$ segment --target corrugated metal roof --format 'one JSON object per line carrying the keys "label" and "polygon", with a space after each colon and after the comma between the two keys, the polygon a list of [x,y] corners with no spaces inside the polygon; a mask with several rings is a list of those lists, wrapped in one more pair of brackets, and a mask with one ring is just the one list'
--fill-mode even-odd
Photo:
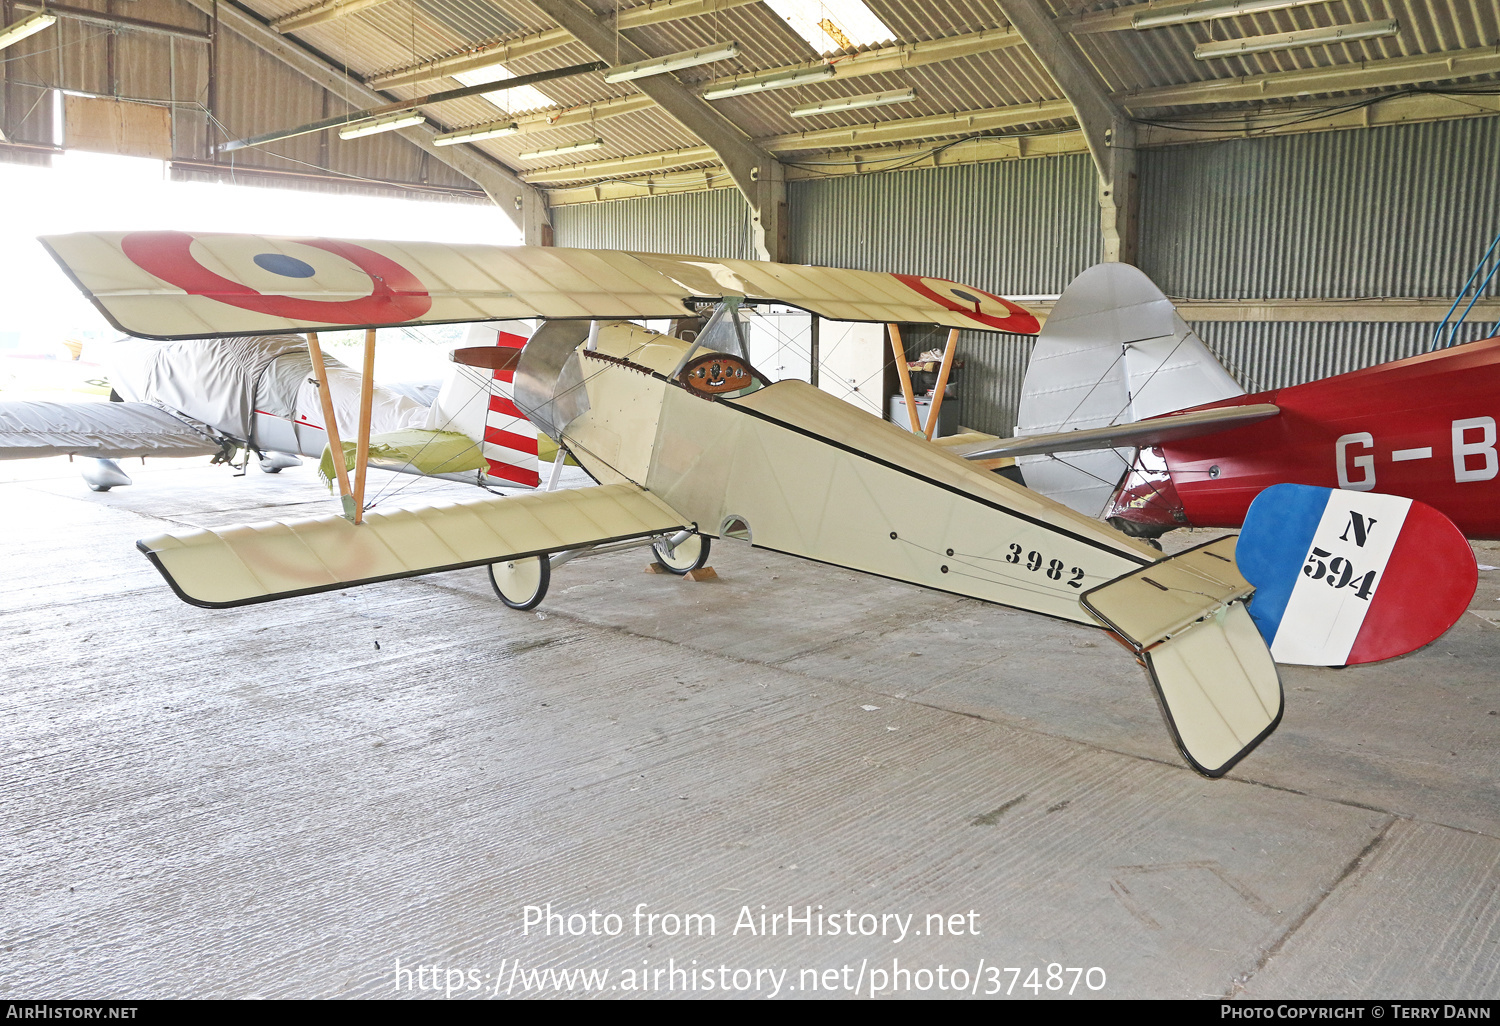
{"label": "corrugated metal roof", "polygon": [[[713,101],[715,107],[755,139],[825,128],[844,127],[958,111],[1017,105],[1062,96],[1028,50],[1016,47],[898,71],[843,80],[836,78],[787,89],[752,94]],[[901,104],[799,118],[790,117],[789,110],[802,103],[909,87],[917,89],[917,99]]]}
{"label": "corrugated metal roof", "polygon": [[[1357,64],[1364,61],[1485,46],[1500,40],[1500,5],[1481,3],[1449,3],[1442,0],[1342,0],[1216,20],[1137,31],[1129,29],[1073,36],[1111,91],[1120,92],[1152,87],[1295,70]],[[1193,48],[1202,43],[1384,19],[1398,19],[1401,28],[1397,36],[1200,61],[1192,57]]]}
{"label": "corrugated metal roof", "polygon": [[[1500,4],[1428,0],[1333,0],[1327,3],[1153,30],[1079,33],[1072,37],[1107,89],[1120,94],[1158,87],[1483,47],[1500,41]],[[1062,96],[1043,64],[1023,45],[943,62],[715,101],[712,107],[752,138],[1023,104]],[[549,29],[552,23],[527,0],[393,0],[298,32],[292,36],[362,78]],[[129,32],[117,34],[66,19],[50,36],[30,39],[8,53],[21,58],[7,66],[21,79],[91,91],[163,98],[179,104],[173,125],[184,146],[207,132],[192,105],[206,100],[203,59],[192,44]],[[722,76],[815,61],[813,48],[762,2],[627,30],[624,35],[648,53],[665,54],[734,38],[742,49],[737,58],[680,73],[689,86]],[[287,127],[324,116],[322,91],[227,33],[220,60],[219,118],[228,137]],[[519,171],[578,162],[576,154],[523,160],[519,154],[597,136],[605,145],[587,155],[589,160],[693,147],[700,141],[657,108],[478,144],[479,149]],[[907,44],[1003,27],[1004,17],[994,0],[867,0],[873,12]],[[1204,61],[1193,60],[1191,50],[1200,42],[1389,17],[1400,20],[1400,33],[1389,38]],[[354,148],[314,136],[275,147],[293,159],[356,167],[371,178],[420,173],[417,151],[388,140]],[[565,110],[638,93],[629,83],[607,84],[599,72],[543,83],[537,88]],[[788,116],[797,103],[911,86],[919,95],[906,103],[799,119]],[[504,107],[473,96],[424,110],[432,122],[447,130],[499,119]],[[207,20],[177,0],[133,0],[131,15],[201,30]],[[594,60],[595,55],[576,42],[509,62],[517,75]],[[306,9],[310,0],[246,0],[251,10],[268,19]],[[1042,0],[1058,17],[1116,9],[1117,5],[1071,0]],[[410,99],[450,86],[451,78],[392,90],[392,97]],[[635,4],[587,0],[602,20],[612,21]],[[1151,112],[1158,121],[1199,113],[1213,106],[1167,106]],[[35,114],[19,138],[47,134]],[[73,0],[103,10],[106,0]],[[1300,98],[1340,97],[1332,90]],[[329,114],[348,109],[335,101]]]}
{"label": "corrugated metal roof", "polygon": [[[1129,30],[1075,35],[1079,48],[1110,91],[1116,92],[1479,46],[1500,38],[1500,11],[1492,4],[1456,4],[1443,0],[1340,0],[1311,6],[1139,32]],[[1053,99],[1061,95],[1044,66],[1023,45],[922,67],[714,101],[713,107],[752,138]],[[298,32],[297,36],[365,77],[549,28],[549,21],[525,0],[413,0],[388,3]],[[689,85],[726,75],[791,65],[818,59],[811,47],[764,4],[758,4],[626,30],[626,37],[650,54],[667,54],[733,38],[742,47],[738,58],[680,73]],[[694,146],[698,141],[668,117],[640,112],[579,127],[482,143],[480,148],[519,170],[562,165],[568,159],[521,160],[517,154],[582,138],[600,137],[605,145],[589,157],[624,156]],[[1003,13],[989,0],[869,0],[871,9],[907,44],[1004,26]],[[1203,62],[1192,59],[1192,47],[1204,41],[1384,18],[1399,18],[1402,28],[1396,37]],[[909,103],[797,120],[787,114],[799,102],[914,86],[919,96]],[[634,93],[628,84],[607,85],[598,73],[543,84],[539,89],[565,109]],[[463,127],[499,118],[498,109],[479,99],[449,103],[427,113],[445,127]],[[560,67],[594,58],[578,43],[512,61],[507,67],[517,74]],[[303,0],[249,0],[252,7],[267,17],[287,13]],[[1072,15],[1115,6],[1050,0],[1055,15]],[[602,20],[635,6],[590,0]],[[433,83],[395,90],[395,95],[414,98],[440,87]],[[1173,107],[1156,112],[1162,118],[1190,109]]]}
{"label": "corrugated metal roof", "polygon": [[[6,50],[6,69],[13,97],[24,100],[27,108],[8,112],[5,130],[19,142],[52,143],[52,87],[171,106],[173,157],[186,161],[207,161],[210,138],[223,141],[321,119],[348,109],[347,105],[234,32],[222,33],[219,46],[216,123],[207,118],[209,52],[205,43],[124,29],[112,33],[109,28],[64,17],[53,29]],[[285,140],[277,144],[222,157],[227,177],[240,165],[348,177],[347,184],[327,183],[327,188],[344,191],[366,188],[390,192],[376,183],[389,182],[472,191],[474,183],[395,135],[383,135],[344,143],[330,132]],[[203,32],[209,20],[176,0],[133,0],[128,16]],[[217,173],[200,169],[191,173],[198,177]],[[299,187],[318,187],[311,178]]]}

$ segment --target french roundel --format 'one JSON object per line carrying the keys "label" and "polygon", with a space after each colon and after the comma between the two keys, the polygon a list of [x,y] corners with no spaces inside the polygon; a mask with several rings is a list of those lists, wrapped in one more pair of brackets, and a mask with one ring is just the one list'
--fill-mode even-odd
{"label": "french roundel", "polygon": [[188,293],[239,308],[291,320],[341,324],[392,324],[419,318],[430,310],[433,302],[422,282],[401,264],[370,249],[344,241],[321,239],[276,239],[241,235],[152,231],[131,233],[120,240],[123,253],[139,267]]}
{"label": "french roundel", "polygon": [[1024,334],[1036,334],[1040,329],[1040,324],[1033,315],[1019,306],[993,294],[944,279],[897,274],[896,278],[920,294],[949,310],[966,315],[979,325],[989,329]]}

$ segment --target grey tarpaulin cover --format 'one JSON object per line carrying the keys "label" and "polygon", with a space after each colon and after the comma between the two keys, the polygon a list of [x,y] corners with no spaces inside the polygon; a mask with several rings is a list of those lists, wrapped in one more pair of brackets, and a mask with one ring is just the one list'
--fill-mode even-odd
{"label": "grey tarpaulin cover", "polygon": [[253,422],[257,385],[265,368],[280,356],[300,350],[305,354],[308,342],[299,335],[284,335],[265,337],[240,337],[172,342],[125,341],[111,345],[101,360],[108,368],[111,386],[126,401],[149,399],[183,413],[220,433],[243,441],[248,440]]}
{"label": "grey tarpaulin cover", "polygon": [[0,460],[76,454],[89,457],[113,459],[141,456],[193,456],[217,453],[221,447],[206,433],[150,404],[99,402],[69,403],[39,402],[0,402]]}

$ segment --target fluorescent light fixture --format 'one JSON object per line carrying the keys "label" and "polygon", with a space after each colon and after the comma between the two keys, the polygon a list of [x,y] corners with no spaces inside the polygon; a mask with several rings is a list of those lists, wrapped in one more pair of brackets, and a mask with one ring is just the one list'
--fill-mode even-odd
{"label": "fluorescent light fixture", "polygon": [[862,0],[766,0],[767,5],[778,15],[819,54],[841,51],[851,52],[857,49],[894,41],[895,35]]}
{"label": "fluorescent light fixture", "polygon": [[914,87],[909,89],[880,92],[822,101],[803,105],[794,108],[788,113],[793,117],[807,117],[820,114],[866,108],[915,100],[916,94]]}
{"label": "fluorescent light fixture", "polygon": [[1216,59],[1263,52],[1353,41],[1395,35],[1399,30],[1399,22],[1395,19],[1383,20],[1244,38],[1235,40],[1221,40],[1203,44],[1195,48],[1193,55],[1198,60]]}
{"label": "fluorescent light fixture", "polygon": [[609,69],[605,72],[604,79],[607,83],[627,81],[656,75],[732,58],[739,55],[738,43],[732,41],[667,55]]}
{"label": "fluorescent light fixture", "polygon": [[602,147],[603,143],[601,139],[595,139],[536,151],[519,153],[518,157],[522,159],[542,158],[569,153],[596,149]]}
{"label": "fluorescent light fixture", "polygon": [[807,68],[798,68],[745,77],[706,89],[702,94],[704,99],[709,100],[776,89],[788,88],[834,77],[835,70],[832,64],[822,64]]}
{"label": "fluorescent light fixture", "polygon": [[447,146],[516,134],[520,130],[516,122],[492,122],[435,136],[432,141],[436,146]]}
{"label": "fluorescent light fixture", "polygon": [[1201,0],[1193,3],[1161,7],[1141,13],[1132,20],[1131,27],[1138,30],[1250,14],[1264,11],[1306,6],[1316,3],[1325,3],[1331,0]]}
{"label": "fluorescent light fixture", "polygon": [[49,27],[57,21],[57,16],[43,9],[0,29],[0,50]]}
{"label": "fluorescent light fixture", "polygon": [[424,123],[426,120],[424,116],[413,111],[403,111],[365,121],[355,123],[339,130],[340,139],[348,140],[395,130]]}

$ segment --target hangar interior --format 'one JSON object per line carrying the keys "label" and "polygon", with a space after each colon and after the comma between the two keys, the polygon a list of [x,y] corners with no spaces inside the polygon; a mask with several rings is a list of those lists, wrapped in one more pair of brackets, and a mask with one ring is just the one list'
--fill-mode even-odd
{"label": "hangar interior", "polygon": [[[308,515],[329,502],[310,468],[250,480],[187,461],[154,461],[125,492],[89,493],[62,459],[0,465],[5,541],[5,890],[0,995],[30,997],[516,996],[505,973],[609,968],[613,993],[773,995],[756,972],[786,970],[801,996],[851,996],[845,966],[961,967],[978,995],[986,967],[1101,969],[1072,997],[1500,997],[1500,547],[1481,539],[1473,607],[1437,644],[1372,668],[1282,668],[1288,710],[1278,731],[1222,781],[1203,780],[1180,763],[1140,669],[1094,631],[728,542],[714,549],[715,583],[644,575],[640,552],[603,555],[561,570],[539,612],[504,610],[477,569],[227,611],[182,606],[131,545],[156,530]],[[1500,8],[1488,0],[1257,0],[1104,4],[1074,0],[322,0],[0,0],[0,162],[45,167],[69,149],[154,158],[172,179],[497,205],[524,244],[776,261],[950,278],[1045,312],[1074,276],[1103,259],[1138,265],[1249,392],[1293,385],[1426,352],[1500,227]],[[1011,435],[1032,339],[964,330],[954,397],[965,428]],[[764,907],[937,917],[949,926],[899,943],[884,934],[774,934],[734,927]],[[1450,343],[1497,335],[1500,281],[1487,277]],[[528,908],[620,914],[622,933],[530,925]],[[641,932],[632,912],[713,913],[713,933]],[[716,990],[670,977],[684,963],[727,968]],[[460,496],[460,485],[421,481],[400,503]],[[942,336],[910,330],[904,355],[914,360]],[[895,379],[889,359],[875,389],[882,412]],[[1177,531],[1168,550],[1204,541],[1203,531]],[[634,983],[671,962],[664,985]]]}

